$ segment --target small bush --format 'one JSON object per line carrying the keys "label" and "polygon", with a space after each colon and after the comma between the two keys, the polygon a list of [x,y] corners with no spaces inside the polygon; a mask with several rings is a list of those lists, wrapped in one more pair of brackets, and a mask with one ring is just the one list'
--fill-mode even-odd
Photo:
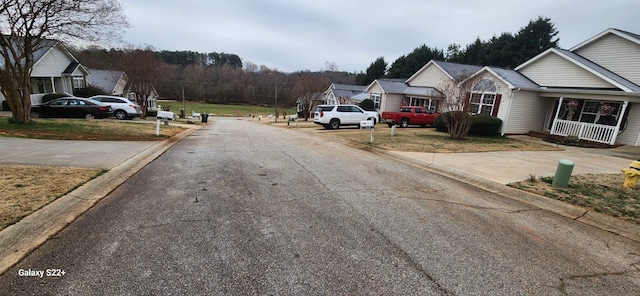
{"label": "small bush", "polygon": [[496,117],[489,116],[489,115],[480,114],[474,116],[474,120],[472,125],[468,133],[472,135],[487,136],[496,136],[500,134],[500,129],[502,124],[502,120]]}
{"label": "small bush", "polygon": [[359,105],[360,107],[366,111],[375,111],[375,106],[374,102],[370,99],[364,99]]}
{"label": "small bush", "polygon": [[42,98],[42,103],[45,103],[49,101],[63,97],[64,97],[68,96],[64,94],[52,93],[50,94],[45,94]]}
{"label": "small bush", "polygon": [[448,111],[447,113],[443,113],[438,116],[434,121],[433,126],[437,131],[442,132],[448,132],[448,131],[444,117],[447,116],[448,116]]}

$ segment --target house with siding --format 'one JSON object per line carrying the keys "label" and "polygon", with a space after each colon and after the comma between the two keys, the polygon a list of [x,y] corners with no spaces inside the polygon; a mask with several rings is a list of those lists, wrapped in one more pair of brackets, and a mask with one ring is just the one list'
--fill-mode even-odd
{"label": "house with siding", "polygon": [[332,83],[328,89],[324,93],[325,95],[324,100],[326,104],[357,104],[361,102],[366,98],[366,86],[355,85],[351,85]]}
{"label": "house with siding", "polygon": [[[570,136],[601,143],[640,146],[640,35],[616,29],[608,29],[568,50],[556,48],[548,49],[514,69],[487,66],[483,67],[431,60],[408,79],[378,79],[367,87],[369,96],[376,104],[379,111],[396,111],[403,105],[435,106],[437,111],[444,112],[449,98],[444,98],[443,91],[451,84],[468,92],[456,97],[464,99],[471,113],[495,116],[503,121],[502,134],[526,134],[532,131],[542,131],[553,135]],[[419,96],[412,95],[408,88],[424,90],[430,88],[430,92]]]}
{"label": "house with siding", "polygon": [[90,75],[86,77],[87,81],[87,85],[90,85],[104,90],[106,95],[121,96],[125,96],[125,87],[127,86],[128,78],[125,72],[120,71],[116,71],[93,69],[89,69]]}
{"label": "house with siding", "polygon": [[439,91],[433,87],[412,86],[406,83],[407,79],[375,79],[366,89],[369,97],[374,103],[376,109],[379,113],[391,111],[399,111],[402,106],[410,105],[421,106],[433,111],[437,110],[437,101],[445,99],[445,96]]}
{"label": "house with siding", "polygon": [[[540,86],[536,108],[529,112],[541,113],[540,108],[544,109],[544,117],[538,119],[535,123],[541,125],[536,129],[530,129],[547,131],[552,135],[574,136],[580,139],[610,144],[640,145],[640,35],[635,34],[616,29],[608,29],[568,50],[552,48],[527,61],[515,69]],[[523,107],[514,107],[514,112],[526,113]],[[510,129],[508,121],[505,125]]]}
{"label": "house with siding", "polygon": [[[86,84],[86,77],[90,72],[84,67],[62,43],[54,40],[45,40],[43,46],[34,51],[34,63],[31,74],[31,82],[32,86],[31,93],[31,104],[42,104],[42,98],[45,94],[54,93],[73,95],[76,89],[84,88]],[[0,94],[0,101],[5,101],[4,97]]]}

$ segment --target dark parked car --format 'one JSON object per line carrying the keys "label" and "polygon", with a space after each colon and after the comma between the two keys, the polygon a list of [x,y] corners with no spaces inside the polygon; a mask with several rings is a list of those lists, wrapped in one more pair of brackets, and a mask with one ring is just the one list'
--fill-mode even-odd
{"label": "dark parked car", "polygon": [[58,118],[85,118],[89,119],[96,118],[104,118],[112,116],[112,110],[109,105],[90,99],[75,97],[65,97],[56,99],[40,105],[34,105],[31,109],[31,118],[38,118],[51,117]]}

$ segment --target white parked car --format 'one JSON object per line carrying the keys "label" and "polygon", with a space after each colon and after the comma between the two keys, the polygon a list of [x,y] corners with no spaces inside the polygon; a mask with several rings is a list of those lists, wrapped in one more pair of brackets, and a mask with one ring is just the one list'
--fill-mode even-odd
{"label": "white parked car", "polygon": [[359,126],[361,121],[369,120],[373,120],[375,125],[380,120],[378,112],[372,111],[366,111],[356,105],[346,105],[319,105],[314,114],[314,123],[320,125],[327,129],[337,129],[341,126],[354,125]]}
{"label": "white parked car", "polygon": [[137,103],[133,102],[126,98],[114,96],[100,95],[90,97],[90,98],[101,102],[110,105],[113,111],[113,115],[119,120],[130,119],[134,117],[140,117],[142,114],[141,107]]}

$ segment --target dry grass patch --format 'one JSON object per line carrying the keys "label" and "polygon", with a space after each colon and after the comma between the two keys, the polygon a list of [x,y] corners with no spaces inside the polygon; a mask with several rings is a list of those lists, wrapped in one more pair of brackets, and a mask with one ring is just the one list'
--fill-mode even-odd
{"label": "dry grass patch", "polygon": [[2,194],[0,197],[0,229],[2,229],[19,221],[19,220],[92,179],[105,171],[101,169],[65,167],[10,165],[0,165],[0,170],[2,173],[0,179],[0,188],[2,188]]}
{"label": "dry grass patch", "polygon": [[463,140],[454,140],[450,139],[448,134],[436,131],[432,128],[396,128],[396,136],[391,136],[391,129],[380,124],[376,126],[373,144],[369,143],[370,139],[370,134],[369,130],[351,129],[352,128],[322,132],[323,135],[332,136],[362,147],[372,147],[386,150],[399,151],[437,153],[491,152],[492,151],[558,151],[563,149],[540,143],[536,141],[526,141],[514,139],[506,137],[491,137],[469,136]]}
{"label": "dry grass patch", "polygon": [[509,186],[579,206],[639,224],[640,224],[640,189],[629,189],[622,186],[625,177],[621,174],[589,174],[572,176],[567,188],[557,188],[552,186],[553,177],[547,177],[539,178],[532,176],[527,180],[509,184]]}

